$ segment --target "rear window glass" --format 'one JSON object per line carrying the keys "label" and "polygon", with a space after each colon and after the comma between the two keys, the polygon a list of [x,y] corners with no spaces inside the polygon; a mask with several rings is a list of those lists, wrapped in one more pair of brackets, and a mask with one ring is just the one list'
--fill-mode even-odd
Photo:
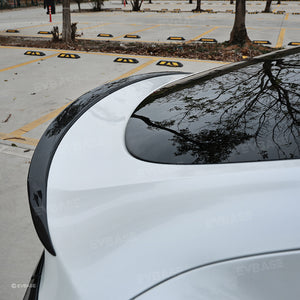
{"label": "rear window glass", "polygon": [[140,104],[132,115],[127,125],[125,138],[128,151],[134,156],[140,159],[152,162],[175,164],[210,164],[291,159],[299,158],[300,142],[299,136],[300,114],[300,58],[298,54],[274,60],[266,60],[205,81],[200,79],[184,86],[176,86],[153,93]]}

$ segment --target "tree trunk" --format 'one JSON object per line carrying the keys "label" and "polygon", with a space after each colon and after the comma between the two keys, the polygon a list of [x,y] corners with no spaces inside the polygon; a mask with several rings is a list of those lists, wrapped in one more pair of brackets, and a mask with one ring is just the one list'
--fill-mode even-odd
{"label": "tree trunk", "polygon": [[245,42],[249,42],[250,40],[247,34],[246,26],[245,25],[246,5],[246,0],[236,0],[235,11],[235,19],[233,28],[231,32],[230,37],[229,43],[232,44],[239,44],[243,45]]}
{"label": "tree trunk", "polygon": [[277,3],[277,4],[281,4],[281,0],[278,0]]}
{"label": "tree trunk", "polygon": [[189,0],[189,4],[192,4],[192,0]]}
{"label": "tree trunk", "polygon": [[201,8],[201,0],[197,0],[196,4],[196,8],[192,11],[196,11],[199,12],[203,11]]}
{"label": "tree trunk", "polygon": [[77,0],[78,8],[79,12],[81,12],[81,2],[80,4],[81,0]]}
{"label": "tree trunk", "polygon": [[134,1],[130,1],[132,6],[132,10],[135,11],[140,11],[140,8],[143,2],[143,0],[139,1],[140,0],[132,0]]}
{"label": "tree trunk", "polygon": [[230,4],[234,4],[234,0],[230,0]]}
{"label": "tree trunk", "polygon": [[272,0],[267,0],[266,3],[266,4],[265,8],[263,12],[266,13],[271,13],[271,4]]}
{"label": "tree trunk", "polygon": [[70,4],[70,0],[63,0],[63,23],[62,36],[62,40],[65,42],[71,42],[71,23]]}

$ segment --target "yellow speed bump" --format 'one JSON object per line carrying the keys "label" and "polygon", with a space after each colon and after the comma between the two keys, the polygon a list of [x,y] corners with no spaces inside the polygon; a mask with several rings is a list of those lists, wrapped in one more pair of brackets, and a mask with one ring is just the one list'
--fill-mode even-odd
{"label": "yellow speed bump", "polygon": [[183,67],[183,64],[181,62],[171,61],[162,60],[158,62],[157,65],[163,66],[174,67]]}
{"label": "yellow speed bump", "polygon": [[100,37],[113,37],[113,35],[111,34],[101,33],[96,36]]}
{"label": "yellow speed bump", "polygon": [[52,34],[52,32],[48,31],[39,31],[38,34]]}
{"label": "yellow speed bump", "polygon": [[275,12],[275,14],[285,14],[287,12],[285,11],[279,11]]}
{"label": "yellow speed bump", "polygon": [[56,57],[61,58],[65,58],[76,59],[80,58],[80,56],[76,54],[65,53],[61,53]]}
{"label": "yellow speed bump", "polygon": [[225,13],[234,13],[234,11],[232,10],[226,10]]}
{"label": "yellow speed bump", "polygon": [[6,32],[9,33],[19,33],[19,30],[13,29],[7,29]]}
{"label": "yellow speed bump", "polygon": [[169,36],[167,40],[185,40],[183,37],[171,36],[170,37]]}
{"label": "yellow speed bump", "polygon": [[127,34],[123,37],[125,38],[129,38],[136,39],[141,38],[139,35]]}
{"label": "yellow speed bump", "polygon": [[27,51],[23,54],[25,55],[40,56],[45,56],[45,53],[38,51]]}
{"label": "yellow speed bump", "polygon": [[205,43],[217,43],[217,40],[213,38],[200,38],[199,41]]}
{"label": "yellow speed bump", "polygon": [[133,63],[135,64],[140,62],[136,59],[134,58],[125,58],[119,57],[115,59],[114,62],[125,63]]}
{"label": "yellow speed bump", "polygon": [[287,45],[292,46],[300,46],[300,42],[291,42]]}
{"label": "yellow speed bump", "polygon": [[252,43],[255,44],[271,44],[271,42],[266,40],[253,40]]}

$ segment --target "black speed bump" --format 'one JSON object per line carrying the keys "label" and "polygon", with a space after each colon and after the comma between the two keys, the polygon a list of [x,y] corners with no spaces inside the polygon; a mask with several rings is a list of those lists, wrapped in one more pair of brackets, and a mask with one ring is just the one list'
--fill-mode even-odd
{"label": "black speed bump", "polygon": [[135,64],[140,62],[136,59],[134,58],[123,58],[119,57],[115,59],[114,62],[127,63],[133,63]]}
{"label": "black speed bump", "polygon": [[287,45],[292,46],[300,46],[300,42],[291,42]]}
{"label": "black speed bump", "polygon": [[271,44],[271,42],[266,40],[253,40],[252,43],[255,44]]}
{"label": "black speed bump", "polygon": [[27,51],[23,54],[25,55],[40,56],[45,56],[45,53],[38,51]]}
{"label": "black speed bump", "polygon": [[141,38],[139,35],[127,34],[123,37],[126,38],[132,38],[136,39]]}
{"label": "black speed bump", "polygon": [[205,43],[217,43],[217,40],[213,38],[200,38],[199,41]]}
{"label": "black speed bump", "polygon": [[61,58],[65,58],[76,59],[80,58],[80,56],[76,54],[64,53],[60,53],[57,57]]}
{"label": "black speed bump", "polygon": [[167,40],[185,40],[183,37],[171,36],[170,37],[169,36]]}
{"label": "black speed bump", "polygon": [[39,31],[38,34],[52,34],[52,32],[48,31]]}
{"label": "black speed bump", "polygon": [[112,34],[100,33],[96,36],[99,37],[113,37],[113,35]]}
{"label": "black speed bump", "polygon": [[183,64],[179,62],[174,61],[170,61],[162,60],[158,62],[157,65],[163,66],[174,67],[183,67]]}
{"label": "black speed bump", "polygon": [[13,29],[7,29],[6,32],[9,33],[19,33],[19,30]]}

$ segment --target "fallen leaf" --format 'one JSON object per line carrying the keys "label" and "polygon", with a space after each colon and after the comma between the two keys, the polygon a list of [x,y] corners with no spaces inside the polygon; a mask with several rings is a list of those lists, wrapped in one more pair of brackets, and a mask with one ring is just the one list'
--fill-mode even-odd
{"label": "fallen leaf", "polygon": [[3,121],[1,122],[4,123],[8,122],[8,121],[12,115],[13,114],[9,114],[7,118]]}

